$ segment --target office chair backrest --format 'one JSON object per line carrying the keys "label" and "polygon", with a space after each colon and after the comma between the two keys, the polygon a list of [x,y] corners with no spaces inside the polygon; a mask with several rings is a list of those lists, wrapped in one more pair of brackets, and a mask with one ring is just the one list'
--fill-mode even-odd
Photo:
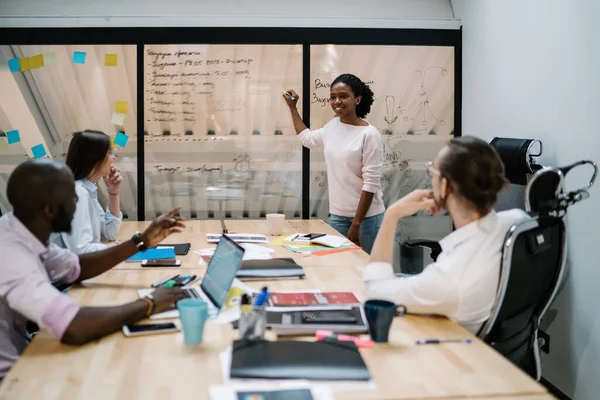
{"label": "office chair backrest", "polygon": [[[503,250],[499,285],[495,304],[492,309],[490,318],[480,330],[479,337],[536,379],[540,380],[541,372],[537,334],[539,322],[555,297],[564,274],[566,249],[565,241],[566,237],[565,225],[562,218],[570,205],[587,198],[585,189],[590,188],[595,179],[597,168],[592,162],[583,161],[564,168],[543,168],[532,177],[527,186],[525,199],[526,207],[532,218],[512,226],[505,239]],[[591,164],[594,168],[594,174],[587,188],[562,194],[565,173],[576,165]]]}
{"label": "office chair backrest", "polygon": [[527,139],[505,138],[495,137],[490,141],[490,145],[495,149],[504,165],[505,172],[505,176],[510,183],[510,185],[499,193],[497,201],[494,208],[497,212],[517,208],[525,210],[524,200],[525,190],[525,186],[530,176],[542,167],[536,163],[535,157],[541,156],[543,150],[541,141],[534,139]]}

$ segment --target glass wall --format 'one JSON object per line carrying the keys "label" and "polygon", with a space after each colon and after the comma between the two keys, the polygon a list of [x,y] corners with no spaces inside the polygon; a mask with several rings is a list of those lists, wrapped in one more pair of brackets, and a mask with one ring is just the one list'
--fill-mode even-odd
{"label": "glass wall", "polygon": [[[137,121],[136,46],[106,45],[84,46],[53,45],[49,46],[0,46],[0,131],[4,133],[0,139],[0,206],[3,212],[11,209],[6,198],[6,183],[13,169],[20,163],[30,158],[46,157],[64,161],[72,133],[87,129],[101,130],[114,138],[119,131],[128,138],[127,142],[119,141],[117,163],[124,178],[121,191],[121,209],[126,218],[137,219],[137,160],[136,139]],[[106,192],[103,184],[99,184],[99,196],[101,203],[106,204]],[[119,115],[115,116],[116,107],[126,107]],[[16,140],[15,131],[19,132]]]}
{"label": "glass wall", "polygon": [[182,214],[188,218],[219,218],[221,206],[226,218],[259,218],[273,212],[285,213],[288,218],[300,218],[302,190],[301,179],[302,164],[301,160],[302,148],[297,139],[287,107],[281,95],[284,89],[293,88],[300,93],[302,89],[302,45],[148,45],[144,47],[145,77],[145,204],[147,220],[176,205],[182,205]]}
{"label": "glass wall", "polygon": [[[454,86],[455,80],[454,47],[413,46],[320,45],[311,46],[311,96],[310,123],[312,130],[324,126],[334,115],[329,103],[330,83],[341,73],[352,73],[368,84],[374,93],[375,101],[366,120],[380,131],[385,147],[384,162],[382,173],[383,196],[386,207],[414,189],[432,187],[425,166],[452,136],[454,128]],[[417,238],[440,239],[452,230],[449,216],[445,215],[432,217],[425,214],[419,214],[402,220],[397,233],[397,242]],[[311,182],[310,193],[311,217],[327,219],[328,212],[327,180],[323,150],[311,150]]]}

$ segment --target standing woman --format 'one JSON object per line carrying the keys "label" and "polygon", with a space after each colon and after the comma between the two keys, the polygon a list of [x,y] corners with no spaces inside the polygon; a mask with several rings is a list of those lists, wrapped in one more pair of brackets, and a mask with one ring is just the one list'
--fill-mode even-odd
{"label": "standing woman", "polygon": [[295,129],[303,145],[309,148],[323,146],[327,170],[330,206],[330,223],[335,229],[369,253],[372,247],[383,219],[384,208],[380,178],[383,161],[383,144],[379,131],[363,119],[370,111],[373,100],[373,93],[369,87],[357,77],[351,74],[342,74],[332,82],[330,92],[330,104],[336,116],[323,127],[310,131],[303,122],[296,107],[299,95],[291,89],[283,96],[290,109]]}
{"label": "standing woman", "polygon": [[[116,240],[119,231],[122,218],[119,201],[119,196],[122,178],[118,170],[113,164],[115,156],[109,136],[102,132],[90,130],[74,133],[68,149],[66,163],[73,172],[75,181],[75,188],[78,199],[77,207],[73,220],[71,233],[61,233],[60,237],[64,246],[77,254],[87,253],[105,249],[107,247],[101,240]],[[108,210],[104,210],[98,200],[98,191],[97,184],[102,178],[107,190],[109,198]]]}

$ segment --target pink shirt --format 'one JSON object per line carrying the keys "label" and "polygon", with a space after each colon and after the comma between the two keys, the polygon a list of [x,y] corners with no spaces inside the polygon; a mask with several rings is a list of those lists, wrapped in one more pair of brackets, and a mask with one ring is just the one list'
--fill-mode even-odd
{"label": "pink shirt", "polygon": [[51,282],[56,281],[70,283],[76,280],[80,273],[79,259],[75,254],[52,244],[48,246],[41,243],[11,212],[0,218],[0,253],[2,258],[0,262],[0,380],[4,377],[28,344],[28,339],[25,328],[27,321],[33,321],[41,327],[48,329],[57,339],[61,339],[64,333],[79,310],[79,306],[70,298],[56,289]]}
{"label": "pink shirt", "polygon": [[365,217],[369,217],[384,212],[384,205],[382,197],[381,172],[384,156],[384,146],[379,132],[373,125],[361,126],[356,126],[343,123],[336,117],[330,121],[323,127],[312,131],[308,129],[301,132],[298,137],[302,144],[307,148],[323,147],[327,173],[330,208],[330,214],[347,217],[354,217],[357,210],[362,191],[373,193],[373,200]]}

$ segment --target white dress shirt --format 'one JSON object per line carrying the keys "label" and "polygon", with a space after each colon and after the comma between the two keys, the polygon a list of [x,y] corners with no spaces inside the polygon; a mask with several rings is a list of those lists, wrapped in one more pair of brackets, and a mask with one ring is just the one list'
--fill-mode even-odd
{"label": "white dress shirt", "polygon": [[374,194],[373,199],[365,218],[384,212],[384,205],[382,197],[381,172],[384,156],[384,148],[380,133],[374,126],[356,126],[343,123],[336,117],[327,123],[324,127],[312,131],[308,129],[301,132],[298,136],[303,145],[308,148],[323,147],[327,171],[329,197],[331,214],[347,217],[354,217],[357,210],[362,190]]}
{"label": "white dress shirt", "polygon": [[106,240],[116,240],[118,235],[122,218],[122,214],[117,217],[112,215],[109,210],[104,210],[98,200],[98,190],[96,184],[86,179],[76,181],[75,186],[76,193],[79,199],[72,223],[72,234],[60,233],[63,246],[77,254],[82,254],[102,250],[108,247],[101,241]]}
{"label": "white dress shirt", "polygon": [[379,262],[369,263],[364,274],[367,299],[382,299],[406,306],[409,313],[443,315],[461,324],[475,335],[482,325],[489,317],[498,290],[502,247],[506,235],[512,225],[528,218],[527,214],[521,210],[514,209],[498,213],[493,211],[479,220],[466,225],[448,235],[439,242],[442,248],[442,252],[434,263],[427,266],[421,274],[405,278],[396,278],[391,264]]}
{"label": "white dress shirt", "polygon": [[64,333],[79,310],[79,306],[69,297],[56,289],[51,282],[57,280],[67,283],[75,281],[80,275],[79,259],[73,252],[60,248],[54,244],[44,245],[25,227],[21,221],[10,212],[0,218],[0,253],[2,257],[0,264],[0,382],[29,343],[26,331],[26,324],[29,319],[43,328],[47,328],[56,338],[61,339]]}

